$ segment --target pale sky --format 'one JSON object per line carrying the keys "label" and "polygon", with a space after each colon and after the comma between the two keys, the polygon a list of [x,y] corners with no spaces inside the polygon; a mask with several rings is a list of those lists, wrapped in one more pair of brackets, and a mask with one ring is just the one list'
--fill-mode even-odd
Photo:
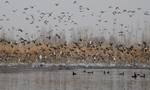
{"label": "pale sky", "polygon": [[[130,37],[128,35],[132,36],[131,39],[135,40],[135,36],[136,37],[140,38],[138,40],[140,41],[142,34],[143,30],[146,34],[148,36],[150,32],[150,0],[0,0],[0,31],[1,35],[5,32],[7,37],[11,38],[12,39],[17,39],[17,36],[27,38],[32,35],[36,38],[37,37],[39,36],[38,30],[45,32],[46,31],[52,30],[56,32],[60,32],[64,30],[66,33],[67,38],[69,41],[71,31],[69,30],[73,30],[75,31],[88,29],[88,31],[89,35],[93,37],[100,36],[105,36],[106,38],[113,34],[114,34],[118,37],[118,32],[123,31],[126,35],[126,37]],[[22,29],[24,33],[21,33],[16,30],[21,29]],[[31,35],[25,35],[25,33],[29,33]],[[113,29],[115,29],[114,33],[113,33]],[[137,33],[137,36],[134,34]],[[120,26],[123,25],[122,27]]]}

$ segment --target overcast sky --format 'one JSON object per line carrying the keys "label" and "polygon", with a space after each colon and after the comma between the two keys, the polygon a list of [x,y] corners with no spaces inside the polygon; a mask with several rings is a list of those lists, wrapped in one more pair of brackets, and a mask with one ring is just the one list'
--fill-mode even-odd
{"label": "overcast sky", "polygon": [[[140,39],[142,35],[142,32],[146,30],[147,33],[150,29],[150,0],[0,0],[0,26],[1,32],[5,32],[7,36],[16,39],[17,36],[21,37],[28,37],[28,36],[33,35],[34,37],[38,37],[39,33],[37,32],[42,31],[47,31],[52,30],[56,32],[58,32],[65,31],[68,38],[69,40],[70,34],[70,30],[76,30],[74,31],[88,29],[89,35],[98,36],[109,36],[115,33],[117,37],[118,36],[118,32],[123,31],[126,35],[126,37],[130,33],[132,33],[132,39],[135,40],[135,31],[137,30],[137,35]],[[18,28],[19,29],[23,30],[23,33],[18,32]],[[25,33],[29,33],[29,35],[25,36]],[[114,28],[116,30],[113,32]]]}

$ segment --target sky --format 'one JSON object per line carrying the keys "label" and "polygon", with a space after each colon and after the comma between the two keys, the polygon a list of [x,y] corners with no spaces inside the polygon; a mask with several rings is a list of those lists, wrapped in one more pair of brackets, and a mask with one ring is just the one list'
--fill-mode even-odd
{"label": "sky", "polygon": [[[133,41],[141,42],[143,35],[145,39],[149,39],[150,27],[150,0],[0,0],[0,33],[1,37],[5,35],[8,39],[18,40],[21,37],[31,40],[37,38],[42,34],[47,34],[47,32],[52,31],[55,33],[59,33],[59,34],[63,32],[65,34],[67,41],[73,40],[72,39],[72,33],[77,37],[79,37],[79,31],[81,32],[83,36],[87,35],[87,37],[100,37],[104,36],[105,38],[109,39],[111,35],[113,35],[121,41],[125,38],[123,37],[131,38],[132,42]],[[119,34],[124,34],[122,35]]]}

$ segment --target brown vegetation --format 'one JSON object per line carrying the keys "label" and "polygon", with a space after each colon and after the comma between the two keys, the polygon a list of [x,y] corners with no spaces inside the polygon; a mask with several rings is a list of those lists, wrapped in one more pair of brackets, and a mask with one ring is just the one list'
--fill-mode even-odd
{"label": "brown vegetation", "polygon": [[52,45],[48,43],[33,42],[23,43],[19,43],[9,42],[4,40],[0,42],[0,62],[3,63],[32,63],[37,62],[56,63],[103,63],[126,64],[133,64],[137,63],[148,64],[150,59],[150,49],[146,44],[144,41],[142,44],[127,46],[121,44],[117,45],[112,44],[114,43],[106,44],[102,43],[104,42],[96,43],[91,41],[89,42],[84,42],[81,40],[77,42],[73,42],[68,44],[64,43],[62,44],[58,44]]}

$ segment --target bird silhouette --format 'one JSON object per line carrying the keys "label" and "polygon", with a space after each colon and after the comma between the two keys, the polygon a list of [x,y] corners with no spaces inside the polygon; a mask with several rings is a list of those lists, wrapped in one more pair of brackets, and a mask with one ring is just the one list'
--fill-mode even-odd
{"label": "bird silhouette", "polygon": [[134,75],[133,73],[132,78],[137,79],[137,75],[134,71]]}
{"label": "bird silhouette", "polygon": [[77,73],[73,72],[72,73],[73,76],[77,75]]}

